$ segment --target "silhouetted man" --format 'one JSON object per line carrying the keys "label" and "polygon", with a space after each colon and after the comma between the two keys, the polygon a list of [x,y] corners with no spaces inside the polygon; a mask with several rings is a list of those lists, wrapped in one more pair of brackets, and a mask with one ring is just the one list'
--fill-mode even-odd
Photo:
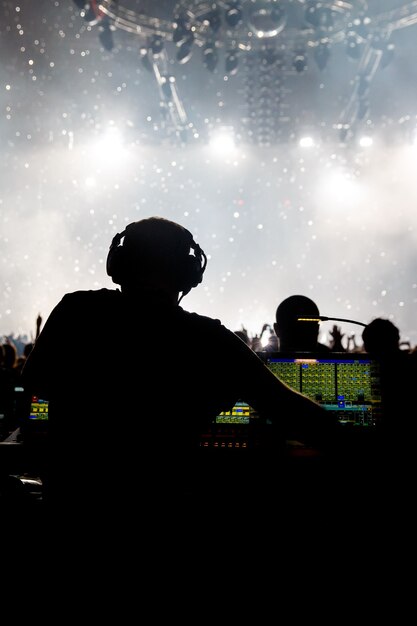
{"label": "silhouetted man", "polygon": [[315,302],[309,298],[303,295],[292,295],[282,301],[278,306],[276,310],[276,321],[274,324],[274,329],[279,341],[279,350],[282,352],[319,352],[329,353],[331,349],[318,341],[319,327],[319,310]]}
{"label": "silhouetted man", "polygon": [[28,358],[23,375],[26,389],[49,400],[51,459],[49,497],[57,495],[90,508],[112,503],[140,502],[148,490],[163,494],[168,486],[179,490],[194,477],[189,455],[198,449],[201,434],[221,411],[230,410],[238,399],[244,400],[264,418],[275,421],[283,439],[296,436],[320,445],[333,432],[334,422],[318,405],[290,389],[276,378],[249,347],[218,320],[185,311],[179,304],[182,298],[203,280],[207,257],[189,231],[178,224],[160,217],[151,217],[130,224],[113,238],[107,258],[107,273],[121,289],[81,291],[66,294],[49,316]]}
{"label": "silhouetted man", "polygon": [[375,318],[363,329],[362,336],[364,350],[379,362],[380,366],[383,407],[383,418],[381,426],[386,434],[388,443],[397,453],[403,451],[405,442],[414,444],[416,431],[414,389],[417,378],[417,372],[416,363],[409,352],[400,348],[400,330],[391,320],[384,318]]}

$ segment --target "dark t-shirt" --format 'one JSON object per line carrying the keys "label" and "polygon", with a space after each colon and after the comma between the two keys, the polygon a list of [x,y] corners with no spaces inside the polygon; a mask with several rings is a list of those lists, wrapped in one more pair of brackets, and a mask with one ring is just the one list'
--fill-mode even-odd
{"label": "dark t-shirt", "polygon": [[[51,313],[22,371],[25,389],[51,401],[49,433],[54,476],[67,483],[71,480],[85,489],[91,479],[90,490],[95,492],[97,472],[108,476],[108,488],[114,492],[123,480],[128,484],[135,473],[146,483],[161,473],[166,478],[177,466],[186,465],[189,451],[196,449],[200,433],[207,428],[218,413],[231,408],[239,398],[247,402],[266,419],[270,417],[282,426],[281,431],[284,440],[290,407],[292,419],[297,412],[297,399],[266,367],[255,353],[233,333],[216,320],[152,299],[133,299],[117,290],[102,289],[95,291],[81,291],[65,295]],[[308,429],[320,431],[326,424],[320,411],[316,417],[313,410]],[[299,408],[308,408],[303,397]]]}
{"label": "dark t-shirt", "polygon": [[83,421],[87,430],[114,425],[134,428],[150,419],[168,427],[175,420],[175,426],[206,423],[221,411],[230,408],[239,398],[262,404],[262,390],[259,386],[273,380],[260,360],[235,334],[224,327],[218,320],[185,311],[179,306],[171,307],[149,302],[134,301],[117,290],[103,290],[68,293],[55,308],[48,319],[25,368],[24,380],[41,395],[51,400],[52,410]]}

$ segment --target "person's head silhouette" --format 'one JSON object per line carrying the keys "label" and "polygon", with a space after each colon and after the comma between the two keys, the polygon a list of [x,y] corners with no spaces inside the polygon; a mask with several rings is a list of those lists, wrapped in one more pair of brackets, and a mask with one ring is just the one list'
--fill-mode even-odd
{"label": "person's head silhouette", "polygon": [[377,355],[389,354],[397,352],[400,350],[400,332],[396,325],[388,319],[380,318],[375,318],[363,329],[362,337],[365,351]]}
{"label": "person's head silhouette", "polygon": [[[314,351],[323,346],[318,342],[319,324],[318,318],[319,314],[319,310],[314,301],[307,297],[302,295],[292,295],[282,301],[278,306],[276,310],[276,320],[274,324],[274,330],[279,340],[280,351],[292,351],[307,352]],[[298,318],[315,318],[314,321],[302,321]]]}
{"label": "person's head silhouette", "polygon": [[182,298],[194,287],[198,285],[202,280],[207,261],[206,256],[189,231],[177,223],[161,217],[151,217],[129,224],[123,232],[115,234],[110,247],[106,263],[107,274],[112,278],[113,282],[120,285],[125,292],[141,289],[164,292],[177,300],[180,293]]}

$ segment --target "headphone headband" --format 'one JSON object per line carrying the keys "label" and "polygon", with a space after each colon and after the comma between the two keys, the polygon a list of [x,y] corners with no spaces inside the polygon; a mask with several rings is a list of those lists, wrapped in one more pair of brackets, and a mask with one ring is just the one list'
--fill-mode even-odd
{"label": "headphone headband", "polygon": [[[187,243],[194,254],[189,254],[184,257],[184,263],[179,258],[178,275],[178,289],[182,294],[181,299],[194,287],[201,283],[207,263],[207,258],[204,252],[198,243],[196,243],[190,231],[181,226],[183,233],[187,239]],[[126,281],[131,271],[129,264],[128,252],[125,246],[125,242],[121,243],[130,228],[134,226],[138,222],[133,222],[127,226],[124,230],[114,236],[111,242],[109,249],[106,266],[107,273],[116,284],[121,284]]]}

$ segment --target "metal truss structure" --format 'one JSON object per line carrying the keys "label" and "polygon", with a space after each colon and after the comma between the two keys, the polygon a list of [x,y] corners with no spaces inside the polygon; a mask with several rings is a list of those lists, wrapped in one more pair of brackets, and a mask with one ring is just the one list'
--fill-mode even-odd
{"label": "metal truss structure", "polygon": [[[118,28],[138,37],[143,62],[154,75],[159,91],[160,101],[166,129],[184,142],[188,132],[196,132],[189,120],[172,73],[166,43],[171,43],[178,63],[186,64],[194,47],[201,48],[203,61],[209,71],[215,70],[220,50],[225,57],[226,73],[236,73],[238,61],[243,60],[247,75],[245,85],[250,110],[249,118],[263,113],[266,125],[261,134],[261,143],[265,141],[265,132],[276,133],[273,127],[278,116],[276,106],[262,109],[262,102],[254,103],[252,84],[261,81],[264,95],[268,92],[267,99],[280,103],[284,96],[284,74],[301,72],[305,71],[307,55],[313,55],[318,66],[324,68],[333,45],[344,44],[349,55],[357,61],[356,76],[350,97],[335,126],[342,142],[354,133],[355,126],[369,114],[369,93],[373,79],[380,65],[389,62],[394,46],[389,42],[394,31],[417,24],[417,1],[410,2],[390,11],[369,15],[366,0],[339,1],[285,0],[181,0],[175,4],[171,20],[147,14],[141,9],[141,1],[105,0],[74,0],[81,10],[81,14],[91,26],[97,25],[102,36],[107,36],[107,48],[111,47],[110,33]],[[268,68],[278,67],[282,77],[275,79],[275,92],[268,91],[266,74]],[[256,66],[259,70],[255,78],[250,76],[250,68]],[[257,55],[262,59],[261,66],[254,61]]]}

